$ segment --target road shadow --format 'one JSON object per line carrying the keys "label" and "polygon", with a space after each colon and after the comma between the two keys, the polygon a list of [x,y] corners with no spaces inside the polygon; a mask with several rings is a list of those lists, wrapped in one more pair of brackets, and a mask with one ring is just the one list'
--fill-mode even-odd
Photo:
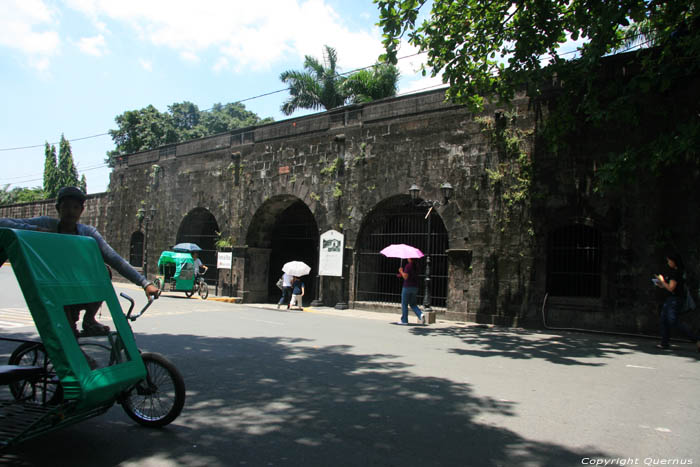
{"label": "road shadow", "polygon": [[[653,354],[668,354],[673,352],[660,350],[655,347],[656,341],[644,337],[565,331],[530,330],[497,326],[473,325],[443,327],[419,326],[411,328],[411,332],[419,336],[440,336],[453,338],[458,340],[465,346],[448,349],[452,354],[486,358],[493,357],[502,357],[516,359],[541,359],[557,365],[604,366],[605,362],[589,360],[607,359],[616,356],[638,352]],[[693,352],[688,351],[683,343],[674,344],[674,350],[678,356],[688,357],[697,360],[697,353],[693,347]]]}
{"label": "road shadow", "polygon": [[504,420],[518,416],[514,404],[476,395],[472,385],[434,377],[419,377],[394,354],[355,354],[350,345],[318,346],[303,338],[215,338],[192,335],[140,335],[138,342],[144,350],[156,350],[168,355],[184,375],[189,393],[184,411],[174,423],[162,430],[145,429],[134,424],[116,407],[104,415],[30,441],[12,450],[7,458],[18,464],[41,465],[60,459],[62,465],[133,465],[146,458],[168,465],[388,465],[406,466],[461,465],[497,466],[524,465],[549,466],[580,465],[582,457],[610,456],[591,447],[579,452],[557,444],[528,439],[508,429],[476,421],[485,413]]}

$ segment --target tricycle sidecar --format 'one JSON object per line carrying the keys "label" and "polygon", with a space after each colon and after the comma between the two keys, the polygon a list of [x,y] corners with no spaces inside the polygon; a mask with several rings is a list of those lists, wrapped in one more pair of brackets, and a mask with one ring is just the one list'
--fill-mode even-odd
{"label": "tricycle sidecar", "polygon": [[[38,435],[103,413],[115,403],[123,401],[138,386],[149,379],[146,367],[134,339],[131,329],[119,304],[95,240],[87,237],[0,228],[0,266],[9,258],[42,342],[25,341],[13,352],[10,362],[15,364],[0,366],[0,384],[9,385],[13,399],[0,401],[0,448],[10,446]],[[96,367],[81,346],[68,321],[64,306],[92,302],[104,302],[116,329],[108,335],[110,356],[108,365]],[[184,384],[178,372],[180,392],[176,417],[184,403]]]}

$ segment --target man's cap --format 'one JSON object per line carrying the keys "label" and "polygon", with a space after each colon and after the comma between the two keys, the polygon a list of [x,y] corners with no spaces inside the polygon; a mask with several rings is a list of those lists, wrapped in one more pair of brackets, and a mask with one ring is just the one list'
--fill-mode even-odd
{"label": "man's cap", "polygon": [[76,199],[82,203],[84,203],[86,199],[85,193],[77,187],[70,186],[68,187],[64,187],[59,190],[57,197],[57,205],[65,198],[72,198]]}

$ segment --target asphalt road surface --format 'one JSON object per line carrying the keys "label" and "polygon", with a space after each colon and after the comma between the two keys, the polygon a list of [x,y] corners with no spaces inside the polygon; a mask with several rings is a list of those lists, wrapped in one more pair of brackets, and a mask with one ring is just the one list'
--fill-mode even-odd
{"label": "asphalt road surface", "polygon": [[[165,429],[153,430],[135,425],[117,405],[105,414],[30,441],[4,454],[0,461],[22,465],[111,466],[278,466],[441,466],[700,465],[700,363],[691,343],[677,343],[670,352],[657,351],[652,340],[604,335],[544,332],[443,322],[428,326],[397,326],[397,315],[321,308],[295,312],[277,311],[274,306],[251,306],[186,298],[180,293],[161,297],[133,327],[140,348],[165,354],[184,373],[188,398],[181,416]],[[26,308],[8,266],[0,269],[0,329],[5,336],[31,336],[34,330],[26,325]],[[117,286],[144,303],[146,299],[138,288]],[[0,355],[6,358],[13,346],[3,342]]]}

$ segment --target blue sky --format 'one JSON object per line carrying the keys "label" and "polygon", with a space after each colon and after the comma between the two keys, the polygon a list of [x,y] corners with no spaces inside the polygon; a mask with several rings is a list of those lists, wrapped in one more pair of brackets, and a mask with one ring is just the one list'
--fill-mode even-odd
{"label": "blue sky", "polygon": [[[0,86],[4,102],[0,120],[0,156],[3,168],[0,172],[0,186],[41,186],[44,160],[43,142],[58,142],[62,133],[70,140],[79,173],[85,173],[89,193],[106,191],[109,180],[109,170],[104,164],[105,152],[115,148],[109,135],[77,140],[115,129],[114,118],[126,110],[139,109],[151,104],[164,112],[172,102],[192,101],[203,111],[216,103],[234,102],[285,88],[279,80],[280,71],[301,68],[305,54],[321,57],[323,44],[337,48],[341,72],[373,64],[382,51],[377,8],[370,0],[198,0],[1,0],[0,5]],[[422,55],[398,62],[402,75],[399,92],[403,93],[438,85],[440,80],[421,77],[417,71]],[[278,93],[267,97],[246,101],[246,108],[262,117],[287,118],[278,111],[287,94]],[[405,45],[398,56],[411,55],[416,51]],[[17,150],[8,149],[36,145],[40,147]]]}

